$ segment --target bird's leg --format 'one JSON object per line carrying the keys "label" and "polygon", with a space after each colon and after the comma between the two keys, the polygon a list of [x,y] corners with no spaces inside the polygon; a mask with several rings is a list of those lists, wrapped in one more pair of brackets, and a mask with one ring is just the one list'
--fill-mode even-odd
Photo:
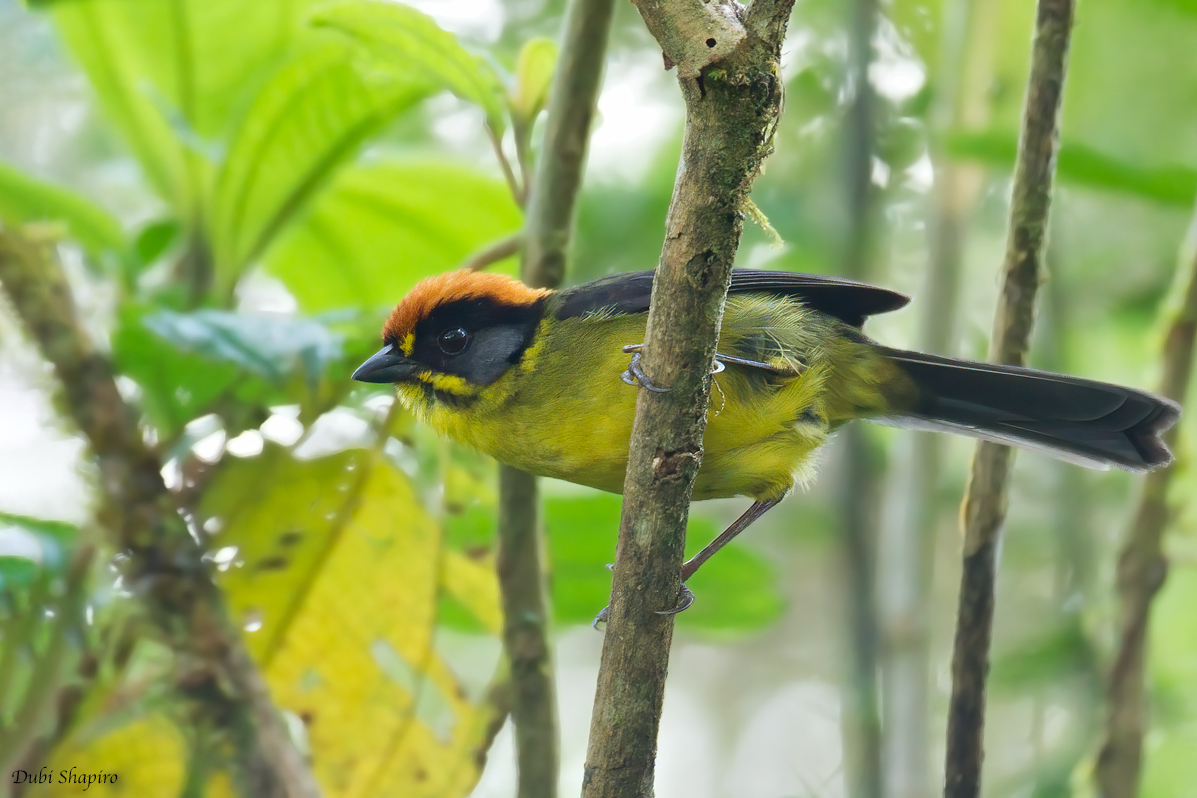
{"label": "bird's leg", "polygon": [[715,367],[711,374],[717,374],[724,369],[725,364],[738,365],[762,369],[786,376],[798,376],[801,372],[802,368],[783,367],[768,363],[717,353],[715,357]]}
{"label": "bird's leg", "polygon": [[[670,610],[656,611],[656,614],[669,615],[680,613],[693,604],[695,596],[685,583],[699,568],[717,552],[784,498],[786,493],[778,496],[756,501],[741,516],[697,554],[683,564],[682,573],[681,597],[678,605]],[[604,607],[591,623],[596,630],[599,624],[607,620],[609,607]]]}
{"label": "bird's leg", "polygon": [[697,554],[682,565],[682,595],[678,606],[670,610],[657,611],[657,614],[675,614],[688,608],[696,599],[685,583],[706,561],[771,508],[781,501],[785,494],[767,499],[755,501],[741,516]]}

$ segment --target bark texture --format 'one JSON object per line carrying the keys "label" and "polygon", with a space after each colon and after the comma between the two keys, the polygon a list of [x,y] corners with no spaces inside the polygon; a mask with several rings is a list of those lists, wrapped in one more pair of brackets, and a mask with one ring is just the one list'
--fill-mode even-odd
{"label": "bark texture", "polygon": [[[685,526],[693,482],[700,466],[713,361],[732,264],[741,233],[748,191],[768,153],[781,108],[780,46],[793,0],[758,1],[744,11],[734,3],[682,0],[666,4],[642,0],[637,8],[662,47],[667,64],[679,64],[678,80],[687,109],[685,138],[654,287],[642,365],[650,381],[667,392],[640,390],[632,437],[609,616],[592,719],[582,793],[585,798],[652,796],[656,743],[674,618],[656,613],[678,607]],[[730,24],[739,42],[725,55],[708,41],[726,41]],[[691,25],[705,15],[707,23]]]}

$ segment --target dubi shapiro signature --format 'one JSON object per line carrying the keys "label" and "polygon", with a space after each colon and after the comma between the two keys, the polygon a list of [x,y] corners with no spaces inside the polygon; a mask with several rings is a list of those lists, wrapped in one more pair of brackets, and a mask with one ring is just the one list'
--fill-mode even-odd
{"label": "dubi shapiro signature", "polygon": [[16,770],[12,771],[12,784],[75,784],[81,786],[82,791],[86,791],[94,784],[116,784],[119,776],[115,773],[107,773],[103,771],[91,772],[82,771],[75,767],[58,770],[57,774],[45,766],[38,771]]}

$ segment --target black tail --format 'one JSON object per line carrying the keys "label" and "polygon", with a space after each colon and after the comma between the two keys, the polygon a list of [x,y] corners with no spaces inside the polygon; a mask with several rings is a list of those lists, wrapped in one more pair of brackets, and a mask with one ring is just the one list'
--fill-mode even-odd
{"label": "black tail", "polygon": [[1112,464],[1129,471],[1145,471],[1171,463],[1172,455],[1159,436],[1179,418],[1180,407],[1169,399],[1124,387],[1025,368],[966,361],[880,347],[885,356],[915,383],[915,397],[905,396],[897,402],[901,409],[881,421],[901,426],[952,432],[1045,452],[1053,456],[1090,467],[1105,468]]}

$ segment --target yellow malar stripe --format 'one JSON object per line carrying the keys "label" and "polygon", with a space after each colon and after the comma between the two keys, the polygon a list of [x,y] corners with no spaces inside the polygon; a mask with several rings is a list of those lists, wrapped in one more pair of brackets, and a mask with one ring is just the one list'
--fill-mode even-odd
{"label": "yellow malar stripe", "polygon": [[475,396],[481,391],[482,387],[460,376],[426,371],[420,371],[415,375],[417,379],[431,386],[436,390],[458,396]]}

